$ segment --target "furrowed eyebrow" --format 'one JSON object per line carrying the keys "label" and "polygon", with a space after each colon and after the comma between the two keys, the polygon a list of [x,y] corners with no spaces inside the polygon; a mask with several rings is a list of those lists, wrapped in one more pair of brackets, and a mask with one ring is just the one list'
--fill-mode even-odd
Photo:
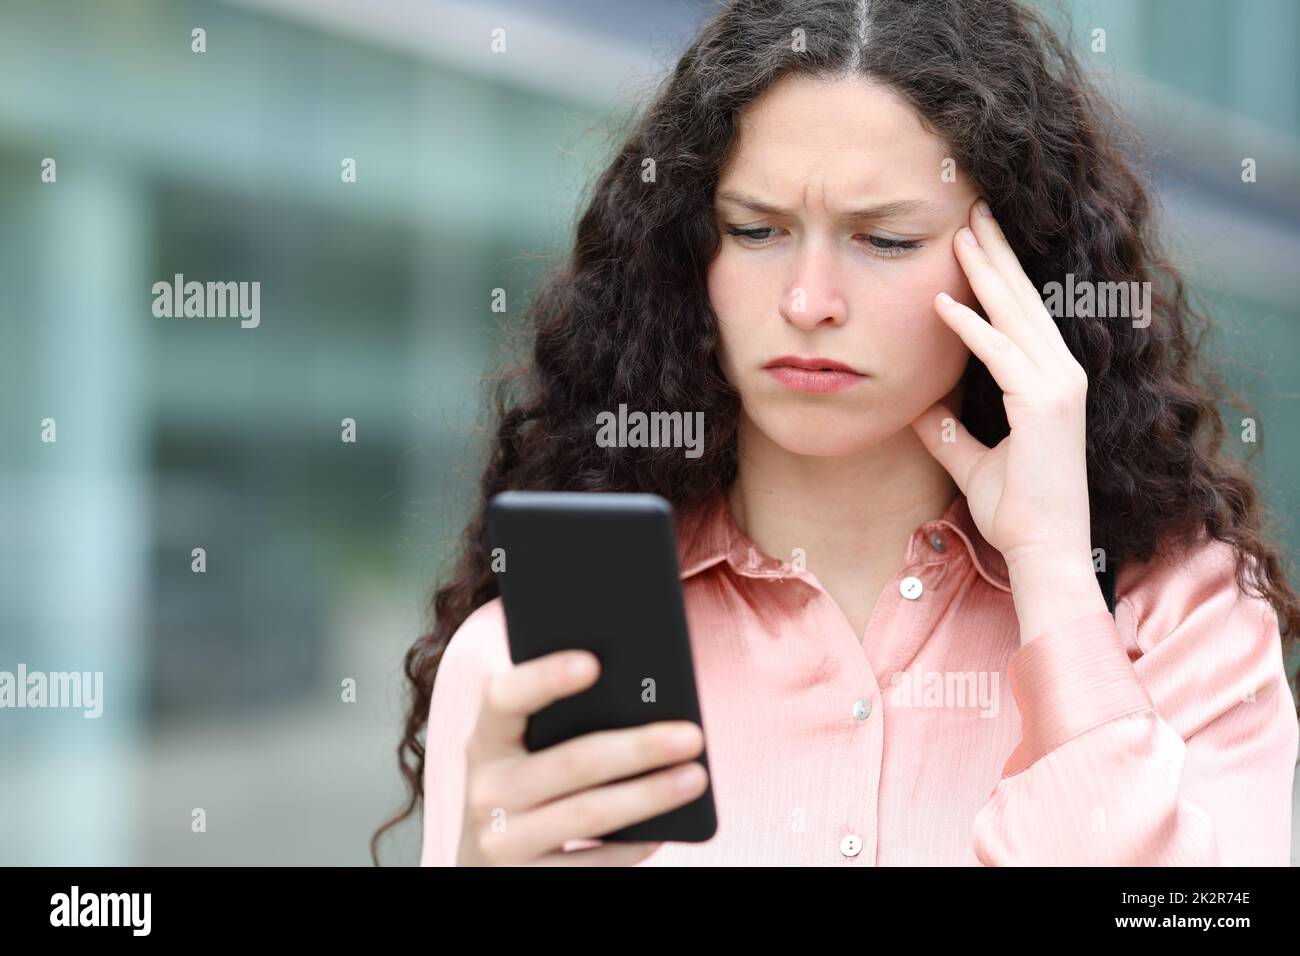
{"label": "furrowed eyebrow", "polygon": [[[914,199],[901,199],[887,202],[842,213],[840,218],[846,221],[872,220],[885,219],[915,213],[929,213],[941,211],[941,207],[929,201]],[[717,193],[717,199],[728,202],[761,215],[780,217],[789,216],[789,212],[767,203],[755,197],[732,191],[722,191]]]}

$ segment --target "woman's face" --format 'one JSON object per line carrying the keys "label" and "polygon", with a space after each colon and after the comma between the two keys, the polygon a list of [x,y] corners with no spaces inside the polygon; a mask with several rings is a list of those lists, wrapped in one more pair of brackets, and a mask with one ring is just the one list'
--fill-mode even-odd
{"label": "woman's face", "polygon": [[[741,392],[744,418],[770,440],[796,455],[841,456],[863,451],[902,430],[928,406],[953,392],[967,364],[968,350],[932,309],[940,290],[975,308],[977,303],[951,248],[955,232],[965,225],[978,194],[955,164],[942,140],[924,130],[915,111],[887,89],[859,80],[822,81],[790,76],[776,84],[743,115],[735,155],[720,177],[715,202],[722,242],[708,270],[709,297],[720,326],[720,360],[725,376]],[[784,364],[794,359],[835,361],[859,374],[800,372]]]}

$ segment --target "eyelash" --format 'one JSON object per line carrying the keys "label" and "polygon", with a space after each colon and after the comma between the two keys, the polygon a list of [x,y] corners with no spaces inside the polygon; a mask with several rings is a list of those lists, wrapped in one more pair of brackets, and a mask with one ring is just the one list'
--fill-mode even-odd
{"label": "eyelash", "polygon": [[[924,247],[923,244],[915,240],[896,240],[878,236],[868,235],[867,240],[874,254],[887,258],[897,257],[908,251]],[[735,227],[726,227],[726,234],[737,238],[741,245],[748,248],[760,248],[764,242],[754,234],[774,231],[777,227],[757,227],[746,229]],[[759,245],[752,245],[745,239],[756,240]]]}

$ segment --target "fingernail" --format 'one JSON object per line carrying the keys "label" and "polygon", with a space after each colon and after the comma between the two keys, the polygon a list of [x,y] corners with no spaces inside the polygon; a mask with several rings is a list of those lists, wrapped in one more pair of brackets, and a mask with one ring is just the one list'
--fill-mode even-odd
{"label": "fingernail", "polygon": [[589,658],[585,656],[573,656],[567,666],[567,672],[570,677],[575,679],[586,676],[591,672],[591,662]]}
{"label": "fingernail", "polygon": [[973,232],[968,227],[964,227],[961,231],[961,239],[967,244],[973,246],[978,246],[978,241]]}
{"label": "fingernail", "polygon": [[953,302],[952,296],[945,292],[941,292],[937,295],[939,300],[945,303],[949,303]]}
{"label": "fingernail", "polygon": [[699,778],[699,768],[694,763],[675,772],[672,777],[672,785],[680,792],[687,792],[693,790]]}
{"label": "fingernail", "polygon": [[976,204],[976,211],[983,216],[991,216],[991,211],[989,206],[985,200],[981,198]]}
{"label": "fingernail", "polygon": [[672,749],[675,751],[686,751],[694,746],[696,741],[696,734],[693,728],[682,728],[673,732],[671,739],[672,741]]}

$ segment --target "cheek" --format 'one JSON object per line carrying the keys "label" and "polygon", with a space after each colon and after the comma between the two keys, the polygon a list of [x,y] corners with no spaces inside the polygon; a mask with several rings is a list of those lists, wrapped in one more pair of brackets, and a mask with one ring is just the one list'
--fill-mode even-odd
{"label": "cheek", "polygon": [[962,341],[939,316],[933,307],[934,297],[941,291],[946,291],[959,301],[971,305],[975,300],[965,276],[955,258],[950,254],[916,262],[914,269],[900,270],[896,279],[873,293],[879,307],[871,310],[873,326],[879,331],[880,352],[886,359],[888,368],[919,378],[950,375],[953,369],[964,367],[968,350]]}
{"label": "cheek", "polygon": [[720,361],[724,370],[729,373],[733,359],[752,326],[763,321],[763,317],[770,314],[771,293],[742,261],[724,249],[712,260],[707,273],[707,290],[709,301],[718,322]]}
{"label": "cheek", "polygon": [[754,303],[760,299],[765,290],[756,280],[761,280],[762,273],[756,274],[751,265],[743,257],[735,255],[732,250],[724,246],[709,265],[707,277],[708,293],[715,312],[733,323],[755,313]]}

